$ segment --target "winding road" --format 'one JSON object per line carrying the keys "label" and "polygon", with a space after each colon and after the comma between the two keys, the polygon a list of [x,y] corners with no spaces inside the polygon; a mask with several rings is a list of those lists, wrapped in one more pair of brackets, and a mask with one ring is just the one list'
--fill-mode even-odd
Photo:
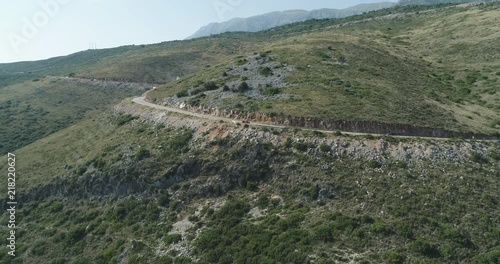
{"label": "winding road", "polygon": [[[196,113],[189,111],[183,110],[176,108],[158,105],[145,101],[145,94],[141,97],[133,98],[132,102],[140,105],[156,109],[180,114],[209,120],[214,121],[222,121],[232,123],[242,123],[241,120],[236,120],[228,118],[205,114]],[[252,122],[248,123],[249,126],[281,129],[292,128],[297,128],[293,127],[278,125],[269,124],[263,123]],[[341,131],[341,133],[345,135],[362,136],[386,136],[381,134],[365,133],[347,132]],[[391,137],[400,138],[417,138],[422,139],[445,140],[449,140],[449,138],[420,137],[414,136],[399,136],[395,135]],[[336,133],[336,131],[315,129],[296,127],[302,130],[311,131],[318,131],[324,133]],[[475,140],[478,141],[497,141],[495,140]]]}

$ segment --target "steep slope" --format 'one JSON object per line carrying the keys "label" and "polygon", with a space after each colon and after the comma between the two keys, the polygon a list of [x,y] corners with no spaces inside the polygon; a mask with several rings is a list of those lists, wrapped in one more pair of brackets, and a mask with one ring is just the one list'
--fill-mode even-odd
{"label": "steep slope", "polygon": [[203,27],[187,39],[191,39],[215,35],[227,32],[256,32],[288,24],[314,19],[324,19],[341,18],[381,9],[389,8],[395,5],[395,3],[389,2],[381,2],[383,3],[367,4],[361,4],[348,8],[339,10],[337,9],[322,9],[310,11],[300,10],[292,10],[280,12],[274,12],[248,18],[238,18],[219,23],[212,23]]}
{"label": "steep slope", "polygon": [[[497,192],[500,151],[496,144],[458,141],[399,140],[391,137],[377,138],[352,137],[285,130],[261,130],[168,114],[124,102],[115,108],[114,114],[97,114],[73,126],[17,151],[19,177],[17,182],[19,199],[23,205],[18,211],[17,258],[11,259],[4,248],[0,249],[0,263],[173,263],[275,263],[283,260],[289,263],[342,263],[347,261],[371,263],[487,263],[499,258],[498,227],[500,223]],[[5,157],[0,158],[0,170],[5,171]],[[2,214],[2,221],[7,221],[8,214]]]}

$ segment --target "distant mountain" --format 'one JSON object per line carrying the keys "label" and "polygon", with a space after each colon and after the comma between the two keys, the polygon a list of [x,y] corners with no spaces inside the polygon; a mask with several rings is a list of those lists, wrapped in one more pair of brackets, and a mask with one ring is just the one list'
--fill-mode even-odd
{"label": "distant mountain", "polygon": [[219,34],[226,32],[256,32],[272,28],[283,25],[314,19],[342,18],[376,10],[393,7],[397,3],[389,2],[380,2],[382,3],[366,4],[361,4],[345,9],[322,9],[310,11],[300,10],[292,10],[280,12],[274,12],[248,18],[237,18],[221,23],[212,23],[203,27],[187,39],[190,39]]}
{"label": "distant mountain", "polygon": [[401,5],[428,5],[439,4],[454,3],[458,4],[462,3],[477,2],[495,2],[499,0],[399,0],[398,4]]}

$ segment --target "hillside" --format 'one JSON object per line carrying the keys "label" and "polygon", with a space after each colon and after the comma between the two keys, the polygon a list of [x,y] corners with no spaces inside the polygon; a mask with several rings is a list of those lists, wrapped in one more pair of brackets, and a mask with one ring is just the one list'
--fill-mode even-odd
{"label": "hillside", "polygon": [[[500,263],[500,141],[453,137],[401,137],[395,132],[371,134],[349,133],[335,129],[317,130],[333,121],[342,124],[373,124],[405,130],[410,126],[454,132],[475,132],[497,137],[500,130],[500,36],[500,3],[469,5],[404,5],[339,19],[308,20],[254,33],[228,33],[198,39],[88,51],[42,61],[0,64],[0,170],[6,174],[12,164],[4,152],[16,154],[16,258],[7,255],[8,247],[0,247],[0,264],[30,263],[71,264],[103,263],[199,263],[298,263],[374,263]],[[136,104],[138,96],[157,104],[190,111],[190,115]],[[1,214],[0,222],[8,223],[10,214]],[[0,233],[6,235],[10,229],[2,223]],[[6,207],[8,198],[3,194],[0,201]],[[253,121],[269,124],[262,127]]]}
{"label": "hillside", "polygon": [[280,12],[274,12],[247,18],[236,18],[225,22],[217,23],[212,23],[201,28],[187,39],[191,39],[215,35],[227,32],[256,32],[269,29],[283,25],[315,19],[324,19],[341,18],[381,9],[389,8],[395,5],[395,3],[389,2],[380,2],[382,3],[368,4],[361,4],[348,8],[339,10],[337,9],[322,9],[309,11],[301,10],[292,10]]}
{"label": "hillside", "polygon": [[149,101],[171,105],[188,105],[274,115],[289,115],[299,117],[313,117],[321,119],[371,121],[443,128],[458,131],[471,131],[483,133],[498,133],[500,96],[498,92],[500,59],[493,43],[498,41],[500,29],[494,26],[500,11],[497,3],[466,8],[462,7],[448,7],[422,12],[403,12],[381,15],[377,19],[360,17],[341,24],[331,21],[306,22],[306,26],[299,24],[255,34],[255,38],[272,38],[258,47],[243,47],[239,54],[224,62],[163,86],[149,94]]}
{"label": "hillside", "polygon": [[77,80],[66,78],[40,77],[32,74],[19,76],[16,78],[6,79],[0,87],[0,155],[3,155],[10,151],[14,151],[35,141],[76,123],[86,117],[90,112],[108,110],[112,106],[127,97],[139,95],[153,86],[145,84],[130,84]]}
{"label": "hillside", "polygon": [[[114,114],[96,114],[77,124],[15,152],[19,160],[18,171],[28,172],[18,179],[18,191],[23,204],[19,212],[19,220],[18,257],[15,262],[8,259],[5,248],[1,249],[0,263],[116,263],[275,263],[279,260],[294,263],[343,263],[347,261],[374,263],[492,263],[499,257],[498,228],[500,221],[498,207],[499,146],[492,143],[457,141],[434,141],[330,135],[297,130],[262,130],[225,123],[213,122],[147,109],[124,101],[115,108]],[[52,164],[40,170],[39,164]],[[5,170],[3,157],[0,170]]]}

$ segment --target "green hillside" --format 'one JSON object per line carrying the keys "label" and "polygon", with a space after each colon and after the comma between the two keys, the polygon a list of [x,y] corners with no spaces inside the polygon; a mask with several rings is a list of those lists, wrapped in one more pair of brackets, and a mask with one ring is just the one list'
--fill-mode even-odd
{"label": "green hillside", "polygon": [[[443,142],[322,136],[323,142],[300,131],[260,131],[270,138],[279,137],[284,143],[259,143],[249,140],[244,134],[258,132],[251,128],[208,123],[195,130],[172,127],[122,114],[95,114],[76,125],[49,136],[15,152],[19,162],[18,171],[23,172],[17,181],[19,196],[24,203],[18,213],[18,258],[13,262],[1,248],[0,263],[115,263],[232,263],[328,263],[332,260],[374,263],[494,263],[499,256],[498,172],[499,148],[492,143]],[[465,155],[460,161],[432,155],[422,160],[387,151],[378,159],[334,155],[335,144],[331,140],[360,146],[385,145],[389,148],[404,144],[409,153],[423,146],[448,149],[447,155]],[[239,131],[233,136],[220,136],[230,130]],[[0,170],[5,170],[5,159],[1,158]],[[172,119],[180,118],[189,124],[189,119],[168,115]]]}
{"label": "green hillside", "polygon": [[[16,154],[16,258],[9,257],[7,246],[0,247],[0,263],[86,264],[91,263],[298,263],[500,263],[500,142],[496,141],[402,137],[307,130],[296,127],[281,128],[187,116],[136,104],[131,100],[154,86],[158,87],[147,94],[148,101],[167,104],[245,111],[273,116],[290,115],[298,117],[404,124],[492,134],[500,132],[500,25],[500,3],[467,6],[439,5],[401,6],[342,19],[306,21],[256,33],[232,33],[193,40],[102,50],[91,50],[48,60],[0,65],[0,172],[8,174],[7,151]],[[0,234],[8,234],[9,213],[0,215]],[[5,194],[0,200],[6,206]]]}
{"label": "green hillside", "polygon": [[[292,26],[253,35],[257,38],[272,38],[257,47],[246,48],[240,53],[225,62],[168,84],[149,94],[151,100],[160,101],[176,95],[193,95],[182,100],[198,105],[272,114],[281,114],[342,120],[365,120],[444,128],[452,130],[491,133],[498,132],[500,96],[499,91],[500,61],[497,57],[499,52],[494,44],[498,42],[500,30],[493,26],[500,13],[499,4],[489,4],[471,8],[451,7],[422,12],[396,13],[376,19],[361,20],[338,26],[327,21],[307,22],[311,30],[304,30],[302,25]],[[276,87],[274,72],[285,65],[291,65],[294,70]],[[232,93],[223,90],[224,85],[231,84],[237,89],[236,79],[248,83],[250,87],[249,91]],[[270,59],[275,61],[268,77],[263,75],[259,67]],[[200,97],[206,83],[214,82],[219,90]]]}
{"label": "green hillside", "polygon": [[74,124],[86,116],[88,112],[107,110],[114,104],[127,97],[139,95],[145,91],[126,85],[121,85],[89,83],[81,83],[70,80],[54,78],[43,78],[32,75],[21,75],[4,80],[4,86],[0,86],[0,154],[5,154],[9,151],[13,151],[55,132]]}

